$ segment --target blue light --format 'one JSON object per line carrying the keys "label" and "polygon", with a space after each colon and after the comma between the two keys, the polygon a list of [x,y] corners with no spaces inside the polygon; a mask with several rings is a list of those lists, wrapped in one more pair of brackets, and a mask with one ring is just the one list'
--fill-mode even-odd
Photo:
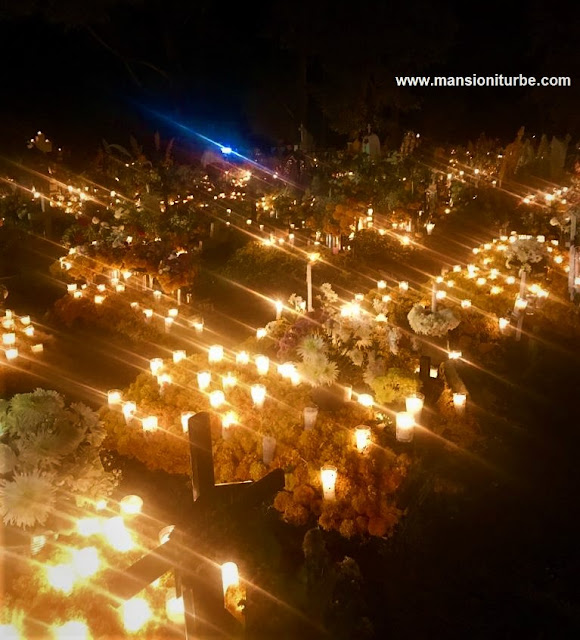
{"label": "blue light", "polygon": [[232,153],[232,151],[233,151],[231,147],[223,146],[221,146],[221,151],[224,155],[228,155]]}

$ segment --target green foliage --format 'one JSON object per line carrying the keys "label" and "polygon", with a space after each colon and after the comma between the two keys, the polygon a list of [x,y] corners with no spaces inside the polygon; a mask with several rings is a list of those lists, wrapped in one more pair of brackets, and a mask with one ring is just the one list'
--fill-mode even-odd
{"label": "green foliage", "polygon": [[298,283],[303,281],[305,277],[305,263],[303,258],[272,246],[266,246],[259,242],[250,242],[238,250],[226,264],[223,271],[225,277],[249,287],[275,293],[288,295],[297,288]]}

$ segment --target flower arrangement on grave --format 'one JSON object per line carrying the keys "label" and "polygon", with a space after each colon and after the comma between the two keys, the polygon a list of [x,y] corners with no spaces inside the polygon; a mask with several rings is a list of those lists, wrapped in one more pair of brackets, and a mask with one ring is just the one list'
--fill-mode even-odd
{"label": "flower arrangement on grave", "polygon": [[436,337],[440,337],[444,336],[459,325],[460,321],[455,315],[451,309],[446,308],[442,308],[434,312],[426,308],[423,304],[416,303],[407,316],[411,328],[416,334]]}
{"label": "flower arrangement on grave", "polygon": [[103,426],[94,412],[82,404],[67,405],[57,392],[38,389],[32,393],[15,395],[11,400],[0,402],[0,445],[1,449],[0,512],[5,524],[31,531],[41,527],[57,530],[68,527],[67,520],[76,510],[109,495],[117,483],[117,474],[104,471],[99,454],[99,448],[105,436]]}
{"label": "flower arrangement on grave", "polygon": [[529,272],[532,270],[533,266],[543,261],[546,257],[547,253],[545,243],[540,243],[536,237],[519,235],[521,236],[513,236],[507,244],[505,252],[506,261],[504,265],[508,268],[517,268]]}
{"label": "flower arrangement on grave", "polygon": [[[371,408],[355,403],[344,404],[335,414],[320,410],[313,429],[305,429],[303,409],[311,405],[311,388],[299,378],[300,363],[286,362],[278,368],[271,362],[268,372],[258,372],[253,355],[241,360],[232,356],[210,363],[204,353],[173,363],[166,362],[156,372],[157,379],[151,374],[141,374],[133,385],[123,393],[123,401],[134,403],[135,411],[127,416],[118,408],[104,408],[101,413],[108,434],[104,446],[123,455],[137,458],[150,468],[185,474],[190,470],[188,441],[184,432],[183,413],[187,416],[200,411],[210,411],[211,417],[215,473],[218,483],[262,478],[272,468],[281,467],[288,473],[286,489],[274,504],[287,521],[295,524],[318,523],[326,529],[335,529],[348,536],[358,534],[385,535],[392,531],[402,514],[395,506],[394,496],[407,471],[409,460],[395,454],[389,449],[389,435],[385,429],[375,429],[373,439],[378,445],[366,454],[355,447],[354,430],[359,424],[374,424],[374,413]],[[338,468],[337,502],[323,501],[319,469],[330,461]],[[304,346],[303,353],[317,362],[310,367],[319,374],[319,339],[312,337]],[[252,393],[256,385],[263,385],[265,397],[258,405]],[[147,416],[156,416],[155,427],[151,429]],[[369,483],[373,483],[372,498],[368,497]],[[273,449],[266,456],[266,440]],[[354,506],[350,501],[357,496]]]}

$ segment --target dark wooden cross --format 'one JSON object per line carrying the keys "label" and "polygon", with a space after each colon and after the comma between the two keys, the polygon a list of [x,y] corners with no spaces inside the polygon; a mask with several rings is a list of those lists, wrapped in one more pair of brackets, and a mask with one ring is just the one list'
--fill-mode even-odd
{"label": "dark wooden cross", "polygon": [[215,484],[210,423],[210,414],[202,411],[189,419],[188,428],[192,472],[193,502],[187,525],[175,528],[167,541],[156,548],[124,571],[115,573],[109,583],[110,592],[116,601],[129,599],[167,572],[172,570],[175,574],[177,595],[183,595],[185,610],[185,640],[229,638],[239,638],[243,632],[242,624],[225,609],[220,567],[213,559],[196,550],[196,538],[207,532],[207,524],[216,518],[235,529],[243,528],[249,509],[271,501],[284,486],[284,473],[282,469],[276,469],[257,482]]}

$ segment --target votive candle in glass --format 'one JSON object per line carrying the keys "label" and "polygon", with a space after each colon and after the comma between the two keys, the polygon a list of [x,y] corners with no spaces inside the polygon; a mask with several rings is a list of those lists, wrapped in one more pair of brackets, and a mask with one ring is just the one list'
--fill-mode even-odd
{"label": "votive candle in glass", "polygon": [[401,442],[408,442],[412,441],[415,422],[413,415],[409,412],[398,412],[396,415],[396,439]]}
{"label": "votive candle in glass", "polygon": [[335,489],[337,477],[337,467],[330,465],[322,465],[320,472],[324,500],[335,500],[336,496]]}

